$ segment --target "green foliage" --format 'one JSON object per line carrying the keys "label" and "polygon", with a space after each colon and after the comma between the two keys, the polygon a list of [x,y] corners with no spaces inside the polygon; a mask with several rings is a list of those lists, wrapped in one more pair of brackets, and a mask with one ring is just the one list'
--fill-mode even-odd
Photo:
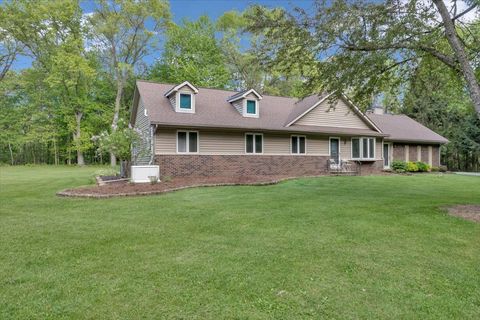
{"label": "green foliage", "polygon": [[430,171],[430,166],[427,164],[423,162],[419,161],[418,161],[414,164],[416,164],[418,171],[419,172],[426,172]]}
{"label": "green foliage", "polygon": [[391,164],[391,168],[396,172],[402,173],[407,171],[407,163],[403,161],[397,160],[393,160]]}
{"label": "green foliage", "polygon": [[406,171],[409,172],[418,172],[419,170],[419,169],[416,162],[412,162],[410,161],[406,163]]}
{"label": "green foliage", "polygon": [[94,140],[98,142],[98,151],[101,152],[113,153],[121,160],[130,160],[132,152],[131,148],[133,144],[134,145],[140,144],[142,138],[139,132],[125,125],[124,121],[120,121],[118,129],[110,133],[106,132],[101,133],[100,136],[94,138]]}
{"label": "green foliage", "polygon": [[444,161],[450,168],[458,170],[480,170],[480,122],[464,88],[464,84],[458,80],[452,71],[432,59],[424,58],[412,77],[406,91],[402,107],[398,111],[405,113],[436,132],[448,138],[450,142],[441,148]]}
{"label": "green foliage", "polygon": [[[457,79],[463,80],[457,60],[446,38],[443,26],[437,22],[438,11],[430,1],[353,1],[335,0],[333,1],[319,1],[308,11],[299,8],[292,12],[279,8],[269,8],[259,5],[252,6],[247,12],[248,30],[262,37],[260,44],[261,56],[265,64],[278,67],[283,73],[298,69],[305,80],[305,85],[310,92],[346,92],[361,108],[368,108],[376,95],[388,93],[397,95],[424,57],[435,59],[436,63],[445,65],[455,72]],[[472,59],[480,54],[478,39],[470,25],[458,24],[458,29],[465,30],[462,38],[466,52]]]}
{"label": "green foliage", "polygon": [[225,59],[215,39],[215,25],[209,20],[208,16],[201,16],[197,21],[193,21],[184,20],[182,25],[171,24],[166,33],[167,38],[162,58],[150,69],[149,78],[158,81],[172,83],[180,83],[187,80],[197,86],[203,86],[217,88],[225,88],[230,78],[228,71],[225,64]]}

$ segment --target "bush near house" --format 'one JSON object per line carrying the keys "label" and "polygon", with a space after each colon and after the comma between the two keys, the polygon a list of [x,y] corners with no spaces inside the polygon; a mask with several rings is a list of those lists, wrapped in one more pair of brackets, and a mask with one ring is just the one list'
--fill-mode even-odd
{"label": "bush near house", "polygon": [[430,169],[431,167],[426,163],[420,161],[416,162],[416,164],[417,167],[419,172],[426,172],[430,171]]}
{"label": "bush near house", "polygon": [[420,161],[416,162],[410,162],[412,161],[407,162],[396,160],[394,161],[393,161],[391,166],[394,171],[398,173],[409,172],[429,172],[431,167],[427,164],[423,162]]}
{"label": "bush near house", "polygon": [[403,161],[398,160],[394,160],[391,165],[392,169],[396,172],[398,173],[402,173],[407,171],[407,163]]}

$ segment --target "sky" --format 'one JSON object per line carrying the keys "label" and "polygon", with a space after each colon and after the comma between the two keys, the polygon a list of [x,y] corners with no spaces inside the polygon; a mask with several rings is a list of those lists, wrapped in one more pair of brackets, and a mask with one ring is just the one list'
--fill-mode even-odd
{"label": "sky", "polygon": [[[195,20],[203,15],[207,15],[214,21],[225,12],[233,10],[242,11],[251,5],[258,4],[270,7],[283,7],[289,9],[296,7],[301,7],[305,9],[310,8],[313,2],[312,0],[259,0],[255,1],[251,0],[170,0],[170,7],[173,21],[179,25],[183,19]],[[17,57],[12,69],[18,70],[30,67],[31,63],[31,59],[27,57]],[[81,1],[81,7],[85,14],[92,12],[96,3],[92,0]],[[147,64],[153,63],[155,57],[159,56],[158,52],[145,58]]]}
{"label": "sky", "polygon": [[[283,7],[290,10],[296,7],[300,7],[304,9],[308,12],[312,7],[314,0],[170,0],[170,4],[173,21],[179,25],[183,19],[195,20],[202,15],[208,15],[214,21],[225,12],[233,10],[241,11],[245,10],[249,5],[258,4],[270,7]],[[16,70],[27,68],[31,66],[31,59],[27,57],[18,57],[13,66]],[[93,0],[82,0],[81,5],[85,15],[93,11],[95,4]],[[471,21],[479,16],[479,11],[474,10],[462,18],[463,21]],[[159,52],[154,52],[144,60],[148,64],[153,63],[155,58],[160,56]],[[469,6],[464,1],[457,1],[458,12],[461,12]],[[449,8],[452,4],[452,0],[444,0]],[[432,1],[430,0],[422,0],[425,1]]]}

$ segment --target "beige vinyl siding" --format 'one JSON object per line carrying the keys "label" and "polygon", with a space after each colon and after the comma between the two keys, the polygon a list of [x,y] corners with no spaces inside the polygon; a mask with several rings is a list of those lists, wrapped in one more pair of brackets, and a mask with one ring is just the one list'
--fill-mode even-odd
{"label": "beige vinyl siding", "polygon": [[291,153],[290,146],[290,135],[283,135],[277,134],[279,135],[271,134],[264,134],[264,154],[289,154]]}
{"label": "beige vinyl siding", "polygon": [[342,160],[347,160],[351,159],[352,150],[351,149],[351,138],[341,138],[340,147],[340,155]]}
{"label": "beige vinyl siding", "polygon": [[227,155],[232,154],[244,154],[245,150],[245,141],[244,134],[239,132],[232,133],[228,132],[218,132],[200,131],[200,153],[213,154],[223,154]]}
{"label": "beige vinyl siding", "polygon": [[251,93],[247,95],[246,98],[246,99],[251,100],[258,100],[257,96],[253,93]]}
{"label": "beige vinyl siding", "polygon": [[307,154],[310,155],[328,155],[329,153],[329,139],[328,137],[316,136],[307,136],[306,146],[307,148]]}
{"label": "beige vinyl siding", "polygon": [[176,130],[174,129],[157,129],[157,131],[155,135],[155,153],[158,154],[172,154],[176,153]]}
{"label": "beige vinyl siding", "polygon": [[243,114],[243,99],[235,101],[232,103],[236,110],[241,114]]}
{"label": "beige vinyl siding", "polygon": [[[199,144],[200,142],[199,154],[219,154],[224,155],[233,154],[231,155],[245,154],[245,132],[235,132],[205,131],[200,130],[199,133]],[[291,155],[290,144],[291,134],[277,134],[263,133],[264,145],[264,154],[277,155]],[[176,154],[176,135],[177,129],[163,129],[159,128],[156,133],[155,138],[155,150],[156,154]],[[328,155],[328,137],[307,136],[306,145],[307,155]]]}
{"label": "beige vinyl siding", "polygon": [[355,128],[360,129],[370,129],[366,123],[341,99],[336,102],[334,107],[330,108],[329,102],[325,101],[310,111],[294,123],[298,125],[323,126],[332,127]]}
{"label": "beige vinyl siding", "polygon": [[[245,154],[245,132],[227,132],[207,130],[199,130],[199,154],[238,155]],[[285,134],[263,133],[263,154],[268,155],[291,155],[291,142],[290,140],[292,135],[301,135],[303,134]],[[155,138],[155,150],[156,154],[176,154],[176,135],[177,129],[158,129]],[[315,156],[325,156],[329,155],[329,136],[321,136],[303,135],[306,136],[306,155]],[[345,160],[351,159],[351,137],[340,137],[340,146],[341,158]],[[382,159],[382,140],[377,138],[376,141],[376,159]]]}
{"label": "beige vinyl siding", "polygon": [[383,160],[383,139],[377,138],[376,139],[376,144],[375,155],[375,159],[379,160]]}

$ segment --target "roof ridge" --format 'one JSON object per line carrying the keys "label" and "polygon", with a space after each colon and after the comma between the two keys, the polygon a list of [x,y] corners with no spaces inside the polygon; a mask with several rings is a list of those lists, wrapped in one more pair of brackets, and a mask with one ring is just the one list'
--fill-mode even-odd
{"label": "roof ridge", "polygon": [[[236,94],[250,90],[251,89],[246,89],[239,91],[230,90],[224,89],[207,87],[199,86],[195,86],[196,88],[203,89],[214,90],[228,92],[235,94]],[[138,79],[136,79],[136,82],[143,82],[155,84],[170,85],[175,86],[179,84],[167,83],[169,82],[158,82],[150,80]],[[299,100],[299,98],[290,96],[285,96],[266,94],[262,94],[262,96],[276,97],[294,99]]]}

